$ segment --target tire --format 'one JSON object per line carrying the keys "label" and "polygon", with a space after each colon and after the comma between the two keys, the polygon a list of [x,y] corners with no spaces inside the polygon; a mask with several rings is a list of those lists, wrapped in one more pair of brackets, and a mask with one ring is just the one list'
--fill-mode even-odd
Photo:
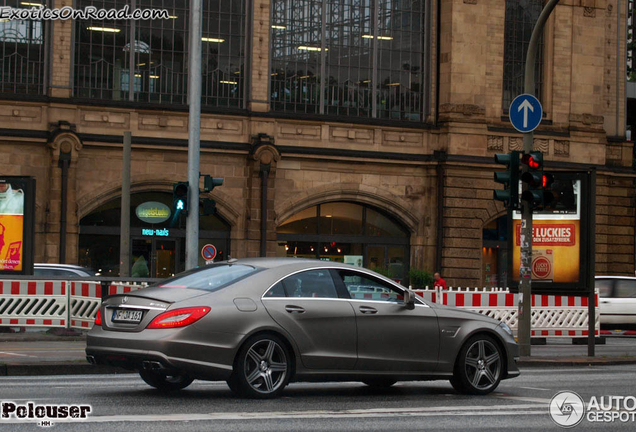
{"label": "tire", "polygon": [[505,356],[498,344],[491,336],[485,335],[475,335],[469,339],[462,347],[459,352],[455,365],[454,374],[450,381],[455,390],[460,393],[474,395],[485,395],[490,393],[496,389],[500,382],[504,372],[504,366]]}
{"label": "tire", "polygon": [[368,386],[374,388],[388,388],[394,385],[394,384],[398,381],[390,378],[371,378],[363,381],[362,382]]}
{"label": "tire", "polygon": [[282,339],[275,335],[268,334],[254,336],[244,343],[239,352],[236,359],[233,372],[227,383],[231,390],[238,396],[257,399],[266,399],[279,397],[288,383],[292,373],[292,357]]}
{"label": "tire", "polygon": [[176,375],[165,375],[152,371],[144,370],[140,370],[139,373],[142,379],[149,385],[159,390],[167,392],[177,391],[185,388],[191,384],[194,379],[184,374]]}

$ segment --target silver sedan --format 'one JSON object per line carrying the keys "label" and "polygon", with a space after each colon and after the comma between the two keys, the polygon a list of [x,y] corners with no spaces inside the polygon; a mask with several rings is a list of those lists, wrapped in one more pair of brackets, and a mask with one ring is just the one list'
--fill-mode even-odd
{"label": "silver sedan", "polygon": [[90,363],[114,365],[138,371],[149,385],[168,392],[183,389],[195,379],[226,381],[233,392],[244,397],[267,398],[279,396],[290,381],[360,381],[370,386],[387,387],[398,381],[448,379],[457,391],[469,394],[488,394],[496,388],[501,380],[519,376],[516,362],[518,347],[509,328],[500,322],[482,315],[428,302],[402,286],[372,271],[343,264],[315,260],[263,258],[226,261],[183,273],[158,285],[123,295],[112,296],[103,302],[94,326],[88,335],[86,353]]}

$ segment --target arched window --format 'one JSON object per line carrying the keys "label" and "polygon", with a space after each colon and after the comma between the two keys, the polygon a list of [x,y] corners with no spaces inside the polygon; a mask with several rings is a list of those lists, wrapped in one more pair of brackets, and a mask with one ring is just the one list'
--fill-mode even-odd
{"label": "arched window", "polygon": [[347,263],[376,270],[397,280],[403,280],[408,270],[409,234],[408,230],[394,218],[375,208],[350,202],[329,202],[302,210],[281,223],[277,229],[279,256],[320,259]]}
{"label": "arched window", "polygon": [[[503,104],[503,111],[507,112],[511,103],[516,96],[524,93],[525,59],[533,28],[543,8],[543,0],[506,0],[504,44]],[[542,38],[536,61],[535,72],[535,96],[542,101],[543,75],[543,40]]]}
{"label": "arched window", "polygon": [[[137,210],[141,204],[157,215],[157,209],[163,212],[169,209],[172,214],[172,194],[161,192],[131,193],[130,223],[131,265],[131,276],[146,277],[168,277],[185,270],[185,218],[172,215],[167,219],[160,218],[154,223]],[[105,275],[114,276],[119,274],[121,202],[119,197],[102,205],[80,220],[79,253],[79,264]],[[199,252],[206,244],[213,244],[217,250],[215,261],[226,259],[230,249],[230,225],[218,215],[200,216]],[[204,265],[205,261],[199,253],[199,265]],[[139,213],[146,221],[139,218]]]}

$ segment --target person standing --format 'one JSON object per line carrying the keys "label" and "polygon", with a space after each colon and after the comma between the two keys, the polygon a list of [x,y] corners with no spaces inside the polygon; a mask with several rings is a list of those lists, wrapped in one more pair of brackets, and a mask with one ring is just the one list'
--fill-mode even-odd
{"label": "person standing", "polygon": [[438,287],[444,290],[448,289],[447,288],[447,285],[445,281],[441,276],[439,272],[435,272],[437,273],[434,273],[434,288],[438,288]]}

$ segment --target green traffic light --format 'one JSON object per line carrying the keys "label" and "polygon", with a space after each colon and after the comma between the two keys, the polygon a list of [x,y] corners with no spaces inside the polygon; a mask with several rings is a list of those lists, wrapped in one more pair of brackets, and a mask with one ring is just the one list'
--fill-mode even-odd
{"label": "green traffic light", "polygon": [[178,200],[177,203],[177,207],[176,205],[177,210],[183,210],[184,208],[184,204],[183,200]]}

